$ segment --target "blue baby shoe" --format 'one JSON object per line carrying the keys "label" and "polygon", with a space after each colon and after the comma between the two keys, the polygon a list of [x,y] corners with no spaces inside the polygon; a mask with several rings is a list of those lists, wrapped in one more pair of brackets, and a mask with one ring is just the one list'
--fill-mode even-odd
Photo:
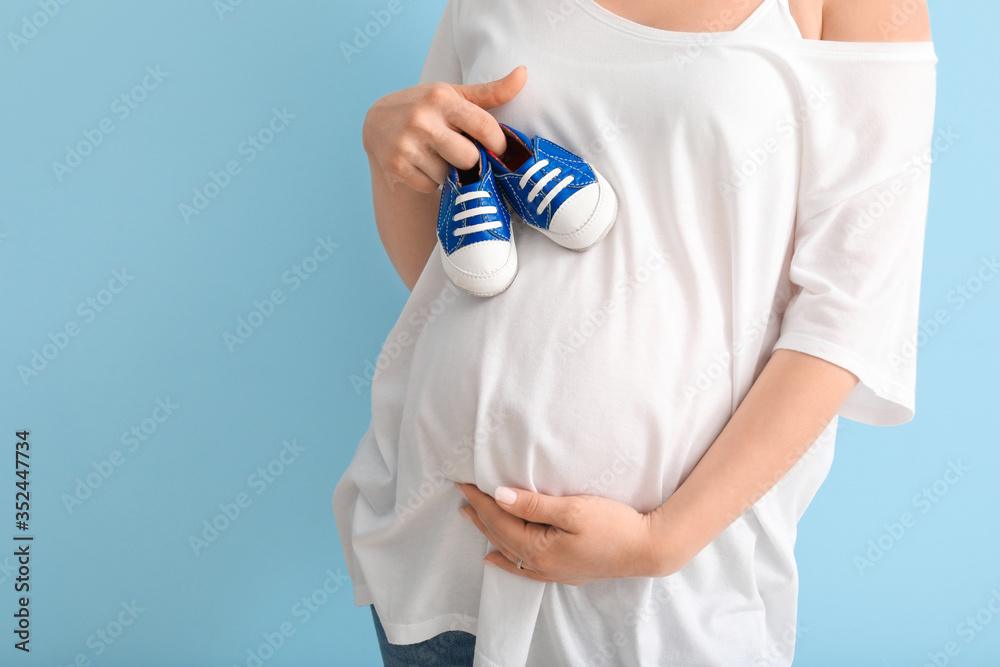
{"label": "blue baby shoe", "polygon": [[537,136],[532,140],[517,130],[500,123],[507,140],[506,151],[498,157],[486,148],[486,153],[496,175],[496,179],[508,203],[524,222],[540,231],[561,246],[578,251],[587,250],[601,240],[614,224],[617,212],[617,196],[607,181],[583,159],[549,140]]}
{"label": "blue baby shoe", "polygon": [[437,231],[444,270],[456,287],[474,296],[493,296],[507,290],[517,274],[517,258],[508,210],[500,200],[492,169],[481,146],[476,145],[480,153],[480,160],[472,170],[461,170],[452,166],[442,189]]}

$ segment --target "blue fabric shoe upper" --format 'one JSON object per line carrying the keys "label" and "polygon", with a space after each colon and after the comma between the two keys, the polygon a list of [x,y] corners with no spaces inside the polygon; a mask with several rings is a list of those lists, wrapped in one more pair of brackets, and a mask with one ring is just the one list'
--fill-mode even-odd
{"label": "blue fabric shoe upper", "polygon": [[[505,128],[515,135],[532,154],[527,161],[514,171],[509,170],[491,151],[485,151],[496,175],[496,179],[508,202],[526,223],[539,228],[548,229],[554,214],[564,202],[584,187],[597,181],[594,171],[585,160],[549,140],[536,136],[533,141],[516,129],[500,123]],[[541,214],[537,214],[537,206],[553,188],[568,175],[574,175],[574,180],[561,190]],[[527,198],[536,183],[556,168],[562,169],[559,174],[548,182],[530,203]],[[549,164],[534,173],[523,189],[519,187],[520,178],[536,163],[547,159]]]}
{"label": "blue fabric shoe upper", "polygon": [[[511,237],[510,216],[497,191],[492,168],[484,151],[480,146],[480,181],[466,185],[460,184],[458,170],[452,166],[442,190],[437,227],[438,237],[446,254],[450,254],[459,248],[479,242],[490,240],[510,241]],[[501,222],[500,226],[464,234],[454,235],[455,230],[489,222]],[[453,217],[460,212],[484,207],[494,207],[496,212],[482,212],[456,222]],[[456,204],[457,195],[478,191],[488,193],[489,197],[475,198]]]}

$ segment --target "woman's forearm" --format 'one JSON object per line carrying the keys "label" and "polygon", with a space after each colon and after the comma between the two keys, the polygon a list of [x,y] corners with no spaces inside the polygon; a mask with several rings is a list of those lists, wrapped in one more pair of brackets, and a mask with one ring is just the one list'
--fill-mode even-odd
{"label": "woman's forearm", "polygon": [[437,243],[436,226],[441,191],[428,194],[417,191],[401,183],[390,186],[381,168],[370,158],[370,165],[374,214],[380,239],[391,262],[407,288],[412,290]]}
{"label": "woman's forearm", "polygon": [[772,356],[728,423],[686,479],[666,501],[649,515],[651,525],[650,568],[654,576],[663,576],[677,572],[780,480],[804,454],[835,415],[859,380],[852,373],[825,360],[795,351],[779,349]]}

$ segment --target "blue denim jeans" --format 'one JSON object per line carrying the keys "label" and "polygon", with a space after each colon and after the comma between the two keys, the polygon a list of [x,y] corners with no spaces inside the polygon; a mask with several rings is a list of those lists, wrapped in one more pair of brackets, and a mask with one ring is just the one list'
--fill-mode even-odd
{"label": "blue denim jeans", "polygon": [[472,667],[474,657],[475,635],[462,631],[446,631],[422,642],[404,645],[390,644],[387,640],[383,627],[375,610],[374,605],[370,605],[382,656],[385,667]]}

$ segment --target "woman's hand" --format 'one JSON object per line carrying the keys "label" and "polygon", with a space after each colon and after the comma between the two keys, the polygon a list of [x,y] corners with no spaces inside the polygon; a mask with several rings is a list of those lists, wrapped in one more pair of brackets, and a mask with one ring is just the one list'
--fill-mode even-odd
{"label": "woman's hand", "polygon": [[[497,500],[478,489],[477,485],[456,483],[456,487],[471,504],[461,510],[500,552],[490,553],[485,560],[512,573],[540,581],[578,585],[613,578],[653,576],[659,569],[654,552],[650,517],[622,503],[598,496],[584,495],[560,497],[499,487],[496,492]],[[517,493],[510,504],[497,502],[505,499],[505,491]],[[517,558],[522,558],[522,570],[516,567]]]}
{"label": "woman's hand", "polygon": [[479,155],[475,144],[461,132],[466,133],[498,155],[506,149],[506,139],[497,121],[485,110],[505,104],[518,94],[526,82],[526,68],[520,66],[500,80],[474,85],[457,85],[440,82],[423,84],[401,90],[382,97],[367,112],[362,133],[364,146],[370,161],[381,170],[390,186],[402,183],[422,193],[433,193],[445,180],[451,164],[461,169],[470,169],[478,163]]}

